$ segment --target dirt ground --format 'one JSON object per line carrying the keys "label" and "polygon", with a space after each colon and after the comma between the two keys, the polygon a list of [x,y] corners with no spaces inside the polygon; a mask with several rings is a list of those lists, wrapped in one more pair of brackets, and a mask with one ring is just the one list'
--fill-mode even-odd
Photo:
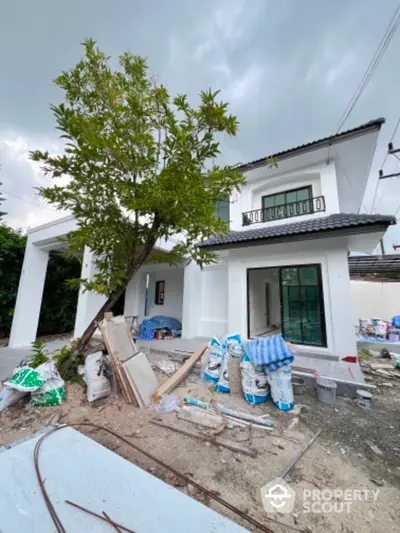
{"label": "dirt ground", "polygon": [[[149,422],[155,416],[186,429],[197,429],[192,423],[177,419],[176,413],[157,414],[154,405],[141,409],[126,404],[119,398],[107,398],[88,405],[84,389],[80,385],[71,384],[67,386],[67,401],[59,407],[31,407],[25,400],[0,414],[0,445],[8,445],[16,440],[33,434],[48,424],[90,422],[108,427],[132,440],[136,444],[188,476],[278,533],[294,530],[317,533],[383,533],[399,531],[400,509],[400,379],[376,379],[377,387],[372,409],[360,408],[353,399],[340,398],[335,406],[328,406],[318,402],[312,389],[297,397],[297,406],[293,412],[285,413],[275,408],[271,401],[260,406],[251,406],[243,398],[213,393],[207,385],[201,382],[186,382],[173,392],[181,399],[188,394],[208,401],[212,396],[224,405],[259,415],[268,414],[275,424],[274,432],[253,429],[250,436],[248,429],[224,430],[223,437],[250,445],[258,451],[257,457],[253,458],[161,428]],[[251,531],[258,531],[245,521],[155,464],[117,439],[101,432],[84,429],[84,433],[178,489],[206,504]],[[296,501],[293,513],[267,515],[262,506],[260,488],[280,475],[319,428],[322,433],[285,479],[296,492]],[[320,507],[313,513],[306,513],[303,506],[303,490],[315,490],[321,489],[372,489],[379,492],[375,502],[370,492],[368,501],[353,501],[348,512],[319,512]],[[160,374],[160,381],[167,379]]]}

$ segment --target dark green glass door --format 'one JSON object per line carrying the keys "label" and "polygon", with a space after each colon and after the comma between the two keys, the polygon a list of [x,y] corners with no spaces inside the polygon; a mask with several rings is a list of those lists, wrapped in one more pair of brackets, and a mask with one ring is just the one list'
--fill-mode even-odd
{"label": "dark green glass door", "polygon": [[281,312],[282,334],[286,341],[298,344],[321,346],[326,346],[325,320],[324,313],[323,297],[320,265],[309,265],[305,266],[287,267],[280,269],[281,301]]}

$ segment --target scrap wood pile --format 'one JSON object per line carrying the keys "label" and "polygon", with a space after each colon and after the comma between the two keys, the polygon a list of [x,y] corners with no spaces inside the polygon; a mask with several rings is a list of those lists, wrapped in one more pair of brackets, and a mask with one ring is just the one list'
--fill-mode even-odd
{"label": "scrap wood pile", "polygon": [[[108,359],[111,365],[114,382],[114,386],[121,394],[127,403],[145,407],[151,402],[151,397],[159,384],[158,380],[145,354],[137,351],[128,326],[124,316],[107,316],[98,325],[103,337],[108,354]],[[102,390],[93,394],[97,397],[108,395],[111,391],[108,381],[105,385],[105,395]],[[99,381],[99,375],[94,375],[94,382]],[[97,354],[98,358],[102,358],[103,354],[101,352]]]}

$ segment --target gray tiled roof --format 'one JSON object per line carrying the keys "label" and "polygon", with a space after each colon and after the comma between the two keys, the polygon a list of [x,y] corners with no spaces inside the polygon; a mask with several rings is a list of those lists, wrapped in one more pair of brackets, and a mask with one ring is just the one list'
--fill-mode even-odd
{"label": "gray tiled roof", "polygon": [[240,231],[231,231],[224,235],[199,243],[199,247],[232,247],[239,246],[245,243],[256,241],[276,240],[293,236],[357,228],[376,226],[388,226],[396,223],[396,218],[390,215],[366,214],[345,214],[341,213],[323,217],[316,217],[303,221],[271,226],[267,224],[261,227]]}
{"label": "gray tiled roof", "polygon": [[348,130],[323,138],[272,154],[263,158],[243,164],[239,164],[236,168],[243,172],[248,171],[268,164],[268,160],[272,158],[278,161],[305,151],[326,147],[337,142],[343,141],[355,136],[366,132],[373,129],[380,129],[385,122],[385,118],[378,118]]}

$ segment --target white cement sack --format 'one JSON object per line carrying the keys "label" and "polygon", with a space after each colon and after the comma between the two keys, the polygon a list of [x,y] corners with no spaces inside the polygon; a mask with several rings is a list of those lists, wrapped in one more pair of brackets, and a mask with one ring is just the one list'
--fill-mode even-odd
{"label": "white cement sack", "polygon": [[216,387],[216,391],[222,393],[230,393],[229,376],[229,359],[236,357],[241,357],[243,354],[243,350],[241,342],[241,337],[238,333],[233,335],[228,335],[224,340],[222,344],[222,348],[224,349],[224,353],[220,369],[218,380]]}
{"label": "white cement sack", "polygon": [[272,398],[275,406],[284,411],[287,411],[293,408],[294,404],[293,390],[291,380],[291,370],[290,366],[285,366],[276,370],[268,372],[268,379],[271,389]]}
{"label": "white cement sack", "polygon": [[85,372],[87,387],[87,398],[89,403],[103,397],[108,396],[111,392],[111,385],[109,380],[104,376],[103,361],[104,356],[101,351],[88,355],[85,361]]}
{"label": "white cement sack", "polygon": [[6,409],[12,405],[16,403],[29,393],[25,392],[22,392],[7,386],[3,386],[0,390],[0,412]]}
{"label": "white cement sack", "polygon": [[270,392],[265,367],[260,365],[255,367],[250,360],[248,356],[244,354],[240,365],[242,374],[242,387],[244,396],[247,401],[252,404],[257,404],[262,403],[268,400],[270,396]]}
{"label": "white cement sack", "polygon": [[210,381],[217,383],[219,378],[220,373],[226,348],[218,337],[213,337],[209,345],[208,352],[209,350],[209,356],[207,366],[204,373],[204,379]]}

